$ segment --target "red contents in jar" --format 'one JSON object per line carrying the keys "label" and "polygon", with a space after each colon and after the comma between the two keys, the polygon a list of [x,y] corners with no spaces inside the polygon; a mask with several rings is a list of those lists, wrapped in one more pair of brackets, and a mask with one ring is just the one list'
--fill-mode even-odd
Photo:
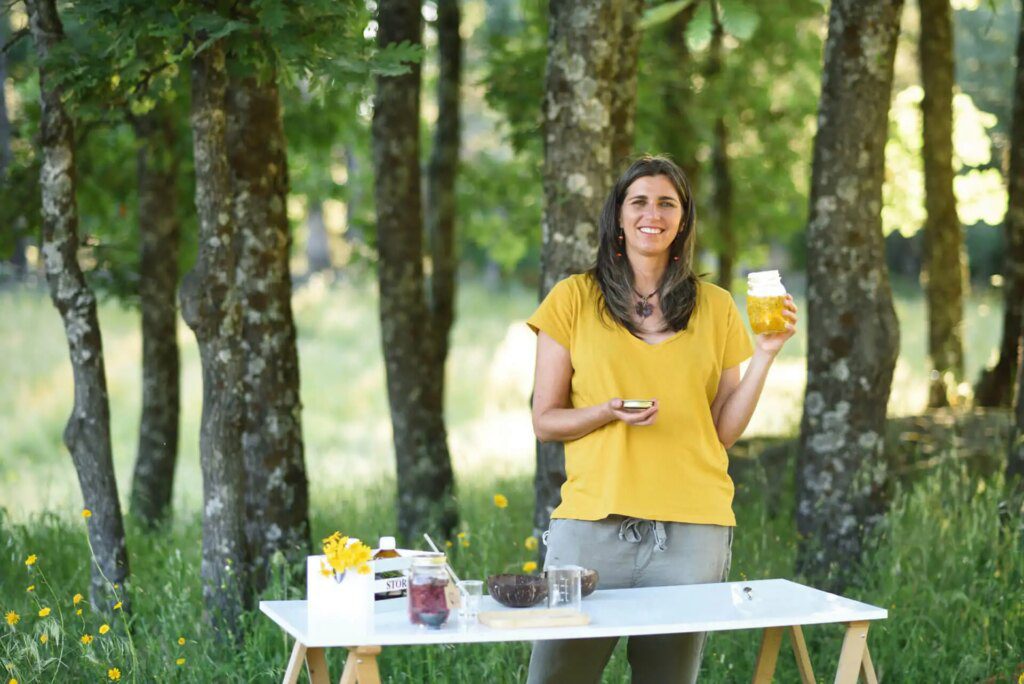
{"label": "red contents in jar", "polygon": [[410,620],[414,624],[420,624],[432,627],[440,627],[448,617],[449,613],[445,592],[447,581],[442,579],[425,579],[417,578],[408,586]]}

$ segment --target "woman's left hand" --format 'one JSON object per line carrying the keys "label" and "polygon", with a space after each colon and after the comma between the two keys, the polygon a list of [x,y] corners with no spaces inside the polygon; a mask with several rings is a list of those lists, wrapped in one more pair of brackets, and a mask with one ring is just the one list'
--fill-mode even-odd
{"label": "woman's left hand", "polygon": [[757,340],[756,345],[758,350],[765,352],[774,357],[780,351],[783,346],[796,332],[797,316],[797,308],[793,300],[792,296],[787,294],[785,298],[783,313],[783,317],[787,320],[785,332],[757,335]]}

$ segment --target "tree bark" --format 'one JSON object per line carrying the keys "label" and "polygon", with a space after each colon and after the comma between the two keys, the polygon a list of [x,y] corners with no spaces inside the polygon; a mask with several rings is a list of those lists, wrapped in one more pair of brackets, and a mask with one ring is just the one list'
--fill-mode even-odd
{"label": "tree bark", "polygon": [[670,66],[676,73],[675,77],[666,80],[662,98],[664,103],[665,117],[659,136],[660,151],[669,155],[683,170],[690,183],[692,194],[697,195],[700,167],[696,157],[696,149],[699,138],[697,126],[690,111],[693,104],[693,94],[690,86],[689,71],[693,57],[688,48],[685,37],[689,25],[701,3],[695,1],[679,12],[664,26],[662,39],[668,47],[672,57]]}
{"label": "tree bark", "polygon": [[[597,220],[601,204],[611,185],[611,141],[612,89],[616,43],[613,39],[614,0],[552,0],[549,4],[549,27],[544,110],[545,157],[543,175],[545,202],[542,224],[542,265],[539,297],[543,299],[555,284],[568,275],[585,271],[595,261],[597,244]],[[547,529],[551,513],[560,501],[560,488],[565,479],[563,444],[556,442],[537,442],[534,530],[538,535]]]}
{"label": "tree bark", "polygon": [[929,407],[947,406],[956,394],[957,386],[963,377],[963,355],[962,332],[966,269],[963,232],[957,213],[953,185],[952,107],[954,81],[952,15],[949,0],[920,0],[920,65],[924,96],[921,106],[923,118],[923,159],[927,218],[924,228],[924,257],[921,278],[926,291],[929,349],[932,371],[929,387]]}
{"label": "tree bark", "polygon": [[1010,144],[1010,159],[1008,185],[1008,208],[1004,224],[1006,248],[1003,277],[1004,307],[1003,329],[999,358],[996,366],[983,372],[976,388],[976,403],[981,406],[999,406],[1010,407],[1013,403],[1014,379],[1018,374],[1023,315],[1020,306],[1024,299],[1024,13],[1021,14],[1018,30],[1017,57],[1012,126]]}
{"label": "tree bark", "polygon": [[134,124],[138,147],[137,166],[139,201],[140,267],[141,277],[139,285],[143,347],[142,378],[142,405],[138,447],[131,494],[131,513],[145,525],[155,528],[170,517],[178,441],[179,419],[179,351],[177,343],[177,294],[180,224],[177,205],[178,175],[174,122],[165,105],[159,105],[153,111],[137,119]]}
{"label": "tree bark", "polygon": [[266,585],[270,559],[278,550],[294,561],[307,556],[310,546],[308,482],[305,469],[302,433],[299,366],[291,301],[292,291],[289,264],[291,237],[286,205],[288,191],[287,156],[276,76],[262,84],[251,78],[233,81],[228,102],[228,146],[232,174],[233,214],[239,242],[238,291],[244,313],[240,342],[244,368],[244,411],[242,435],[245,469],[245,527],[254,588],[260,592]]}
{"label": "tree bark", "polygon": [[[430,399],[434,372],[424,372],[433,361],[430,349],[432,336],[423,276],[423,221],[419,161],[419,121],[420,65],[416,63],[403,75],[378,77],[372,129],[379,258],[378,268],[382,339],[395,447],[398,493],[398,525],[400,534],[410,541],[426,530],[449,536],[457,521],[453,477],[442,414]],[[420,3],[416,0],[382,0],[378,7],[378,43],[381,48],[404,41],[421,44]]]}
{"label": "tree bark", "polygon": [[458,0],[439,0],[437,24],[440,69],[437,86],[438,115],[432,152],[428,167],[426,206],[427,231],[432,267],[430,279],[430,295],[431,327],[433,335],[433,361],[431,368],[436,372],[433,384],[435,408],[443,414],[444,373],[449,347],[449,336],[454,317],[457,265],[455,252],[456,184],[460,143],[460,96],[462,47],[459,33],[460,15]]}
{"label": "tree bark", "polygon": [[731,291],[736,257],[736,241],[733,222],[733,187],[728,155],[728,130],[723,116],[718,116],[715,121],[714,140],[712,151],[712,166],[714,178],[712,201],[718,236],[718,261],[719,265],[717,283],[720,287]]}
{"label": "tree bark", "polygon": [[53,0],[28,0],[29,23],[39,61],[41,110],[40,141],[43,155],[40,178],[43,232],[42,251],[51,298],[61,316],[68,342],[74,382],[74,406],[63,435],[78,477],[85,507],[93,514],[87,520],[89,539],[95,563],[90,563],[91,575],[90,595],[93,605],[109,607],[113,584],[123,585],[129,572],[125,535],[112,458],[109,405],[102,344],[95,297],[85,280],[77,260],[79,242],[76,196],[76,176],[73,122],[63,106],[61,89],[52,84],[47,64],[50,54],[64,39],[63,29]]}
{"label": "tree bark", "polygon": [[[736,253],[736,242],[733,223],[733,187],[728,154],[728,130],[723,113],[719,113],[715,118],[711,165],[714,180],[713,185],[712,202],[718,236],[718,285],[727,290],[731,290]],[[708,66],[706,74],[709,81],[718,77],[723,67],[723,50],[724,28],[721,22],[720,9],[717,0],[711,0],[711,9],[713,20],[713,29]]]}
{"label": "tree bark", "polygon": [[637,69],[642,32],[639,23],[643,13],[644,0],[615,0],[614,11],[617,45],[617,53],[613,59],[613,74],[611,82],[611,126],[612,130],[611,147],[611,171],[613,175],[623,172],[628,166],[634,153],[635,124],[637,85]]}
{"label": "tree bark", "polygon": [[797,481],[797,522],[801,541],[798,551],[798,569],[820,584],[837,589],[844,586],[857,566],[866,536],[884,513],[887,474],[883,454],[885,415],[898,348],[898,329],[884,256],[880,216],[888,110],[902,0],[834,0],[831,6],[812,172],[808,236],[808,377],[803,410]]}
{"label": "tree bark", "polygon": [[[1003,345],[1000,365],[1006,357],[1008,366],[1016,366],[1017,387],[1015,410],[1015,427],[1011,437],[1006,469],[1006,480],[1019,496],[1024,494],[1024,374],[1021,370],[1017,354],[1020,333],[1021,321],[1024,316],[1024,13],[1020,13],[1010,158],[1008,211],[1005,222],[1007,245],[1004,273],[1005,312],[1014,312],[1016,319],[1011,321],[1009,316],[1004,317]],[[1024,502],[1019,502],[1018,512],[1024,506]]]}
{"label": "tree bark", "polygon": [[[10,141],[11,131],[6,99],[6,93],[3,87],[7,77],[7,60],[6,53],[0,51],[0,186],[7,182],[6,173],[12,161]],[[23,236],[19,236],[13,225],[0,226],[0,231],[9,231],[8,239],[12,250],[9,257],[0,252],[0,258],[9,258],[9,262],[13,268],[16,277],[23,277],[27,270],[27,261],[25,253],[26,240]],[[0,20],[0,45],[6,44],[9,37],[9,16],[2,16]],[[0,249],[4,241],[0,239]]]}
{"label": "tree bark", "polygon": [[226,100],[227,72],[224,45],[218,40],[193,58],[191,66],[192,84],[191,120],[196,178],[196,207],[199,226],[197,259],[194,268],[183,279],[181,291],[182,316],[196,335],[202,367],[203,387],[200,446],[204,506],[201,574],[203,586],[205,620],[237,639],[240,635],[238,619],[248,601],[246,545],[243,522],[245,512],[242,438],[243,406],[242,297],[236,284],[238,230],[232,219],[231,182],[226,135]]}

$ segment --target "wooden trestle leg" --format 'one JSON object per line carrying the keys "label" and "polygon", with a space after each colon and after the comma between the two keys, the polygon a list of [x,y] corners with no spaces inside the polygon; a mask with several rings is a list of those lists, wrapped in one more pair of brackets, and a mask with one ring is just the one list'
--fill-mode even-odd
{"label": "wooden trestle leg", "polygon": [[339,684],[381,684],[380,675],[376,658],[381,653],[381,646],[361,646],[349,648],[349,654]]}

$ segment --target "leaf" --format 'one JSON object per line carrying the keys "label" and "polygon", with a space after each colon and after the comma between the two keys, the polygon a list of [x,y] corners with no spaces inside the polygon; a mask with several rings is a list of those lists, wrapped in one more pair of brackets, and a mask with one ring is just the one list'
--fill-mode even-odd
{"label": "leaf", "polygon": [[760,18],[756,12],[740,0],[720,0],[720,6],[722,10],[722,25],[725,31],[741,41],[747,40],[753,35],[759,24]]}
{"label": "leaf", "polygon": [[645,30],[665,22],[669,20],[688,6],[695,2],[699,2],[701,0],[675,0],[651,8],[645,11],[640,23],[641,30]]}
{"label": "leaf", "polygon": [[686,29],[686,39],[689,49],[695,52],[705,50],[710,43],[712,35],[712,20],[710,6],[706,3],[702,3],[698,8]]}

